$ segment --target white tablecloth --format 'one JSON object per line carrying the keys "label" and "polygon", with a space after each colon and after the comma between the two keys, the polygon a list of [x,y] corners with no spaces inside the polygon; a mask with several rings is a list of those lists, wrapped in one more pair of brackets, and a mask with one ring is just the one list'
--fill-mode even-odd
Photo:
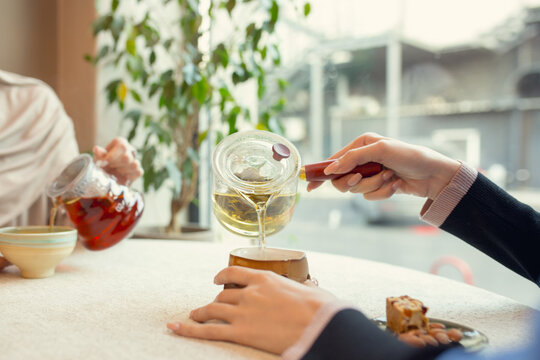
{"label": "white tablecloth", "polygon": [[[139,240],[127,240],[108,250],[99,252],[79,250],[69,257],[58,267],[56,275],[48,279],[31,280],[20,278],[18,269],[11,267],[0,274],[0,358],[5,359],[209,359],[273,359],[277,357],[267,353],[230,343],[193,340],[174,335],[166,329],[166,322],[187,319],[190,310],[213,300],[221,288],[213,284],[213,276],[227,264],[229,248],[219,244],[175,241]],[[429,308],[429,316],[457,322],[476,328],[487,335],[493,349],[517,346],[530,339],[529,323],[533,310],[512,300],[469,285],[439,277],[390,265],[341,256],[308,252],[311,274],[319,280],[320,285],[361,308],[370,317],[385,315],[385,297],[405,294],[421,299]]]}

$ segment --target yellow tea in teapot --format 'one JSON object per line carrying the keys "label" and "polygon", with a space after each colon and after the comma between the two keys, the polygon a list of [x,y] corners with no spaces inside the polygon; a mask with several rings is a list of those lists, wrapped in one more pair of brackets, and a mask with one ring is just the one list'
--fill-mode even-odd
{"label": "yellow tea in teapot", "polygon": [[282,229],[291,219],[293,212],[296,198],[296,194],[279,194],[272,198],[272,194],[248,194],[244,195],[254,204],[251,204],[241,195],[237,193],[214,193],[214,212],[219,222],[231,232],[245,236],[258,237],[260,232],[257,213],[255,204],[266,204],[266,212],[264,218],[264,229],[265,235],[270,235],[275,233]]}

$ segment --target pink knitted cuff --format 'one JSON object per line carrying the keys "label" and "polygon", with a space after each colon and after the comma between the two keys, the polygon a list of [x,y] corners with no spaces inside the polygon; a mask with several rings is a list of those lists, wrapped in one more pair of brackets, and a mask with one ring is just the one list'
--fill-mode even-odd
{"label": "pink knitted cuff", "polygon": [[468,191],[476,179],[478,174],[477,170],[464,163],[462,163],[460,168],[449,183],[439,194],[435,200],[428,199],[421,210],[420,217],[422,220],[436,227],[440,227]]}
{"label": "pink knitted cuff", "polygon": [[287,360],[295,360],[300,359],[304,356],[314,343],[323,330],[334,316],[336,314],[341,310],[354,307],[340,300],[337,300],[330,303],[325,304],[318,309],[309,325],[306,328],[298,341],[282,353],[282,359]]}

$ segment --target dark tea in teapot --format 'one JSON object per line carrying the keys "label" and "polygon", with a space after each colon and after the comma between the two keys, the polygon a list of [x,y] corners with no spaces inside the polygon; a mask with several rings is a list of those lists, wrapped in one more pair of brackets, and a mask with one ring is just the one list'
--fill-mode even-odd
{"label": "dark tea in teapot", "polygon": [[66,210],[70,219],[78,230],[79,238],[83,245],[90,250],[101,250],[114,245],[126,237],[131,231],[138,221],[142,213],[143,207],[142,196],[138,193],[134,193],[128,196],[122,192],[118,194],[111,193],[106,196],[98,197],[82,197],[64,204]]}

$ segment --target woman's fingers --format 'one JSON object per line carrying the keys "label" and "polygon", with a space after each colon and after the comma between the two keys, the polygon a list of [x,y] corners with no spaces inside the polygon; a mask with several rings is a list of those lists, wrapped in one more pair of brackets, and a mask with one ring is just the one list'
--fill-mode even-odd
{"label": "woman's fingers", "polygon": [[361,135],[354,140],[346,146],[330,157],[330,159],[336,159],[344,155],[348,151],[356,148],[365,146],[386,138],[376,133],[366,133]]}
{"label": "woman's fingers", "polygon": [[239,266],[230,266],[220,271],[215,277],[214,280],[215,285],[234,284],[246,286],[254,282],[266,273],[265,271],[257,270]]}
{"label": "woman's fingers", "polygon": [[380,200],[390,198],[399,188],[402,182],[401,178],[396,180],[386,182],[383,186],[376,190],[371,192],[364,193],[364,198],[367,200]]}
{"label": "woman's fingers", "polygon": [[114,139],[104,148],[97,146],[93,147],[95,163],[104,169],[108,173],[116,177],[120,184],[127,184],[142,176],[143,172],[141,165],[136,156],[136,152],[133,146],[124,138],[119,137]]}
{"label": "woman's fingers", "polygon": [[235,316],[236,312],[236,306],[228,304],[216,302],[213,302],[209,304],[200,308],[193,310],[190,314],[190,318],[198,322],[205,322],[211,320],[222,320],[230,323]]}
{"label": "woman's fingers", "polygon": [[240,300],[242,295],[241,296],[242,289],[226,289],[222,291],[216,296],[216,297],[214,301],[217,302],[235,305],[236,304],[238,304]]}
{"label": "woman's fingers", "polygon": [[[99,154],[99,160],[103,161],[109,166],[113,168],[120,168],[128,164],[132,163],[136,161],[136,153],[135,149],[125,138],[117,137],[110,142],[105,149],[96,146],[94,149],[99,151],[96,153]],[[105,154],[102,152],[105,151]]]}
{"label": "woman's fingers", "polygon": [[227,324],[210,324],[188,323],[170,323],[166,326],[175,333],[179,335],[187,337],[211,340],[216,340],[233,341],[233,327]]}
{"label": "woman's fingers", "polygon": [[384,170],[384,171],[372,177],[366,178],[361,181],[356,185],[350,188],[349,192],[356,193],[368,193],[376,190],[382,187],[387,181],[391,179],[394,174],[393,170]]}
{"label": "woman's fingers", "polygon": [[350,190],[352,186],[354,186],[360,181],[362,177],[361,176],[360,174],[348,174],[336,179],[332,180],[332,183],[335,188],[342,192],[346,192]]}
{"label": "woman's fingers", "polygon": [[100,160],[104,159],[104,158],[107,153],[107,152],[103,147],[96,145],[93,148],[93,152],[95,160]]}
{"label": "woman's fingers", "polygon": [[307,186],[307,191],[309,192],[321,186],[324,182],[320,181],[310,181]]}

